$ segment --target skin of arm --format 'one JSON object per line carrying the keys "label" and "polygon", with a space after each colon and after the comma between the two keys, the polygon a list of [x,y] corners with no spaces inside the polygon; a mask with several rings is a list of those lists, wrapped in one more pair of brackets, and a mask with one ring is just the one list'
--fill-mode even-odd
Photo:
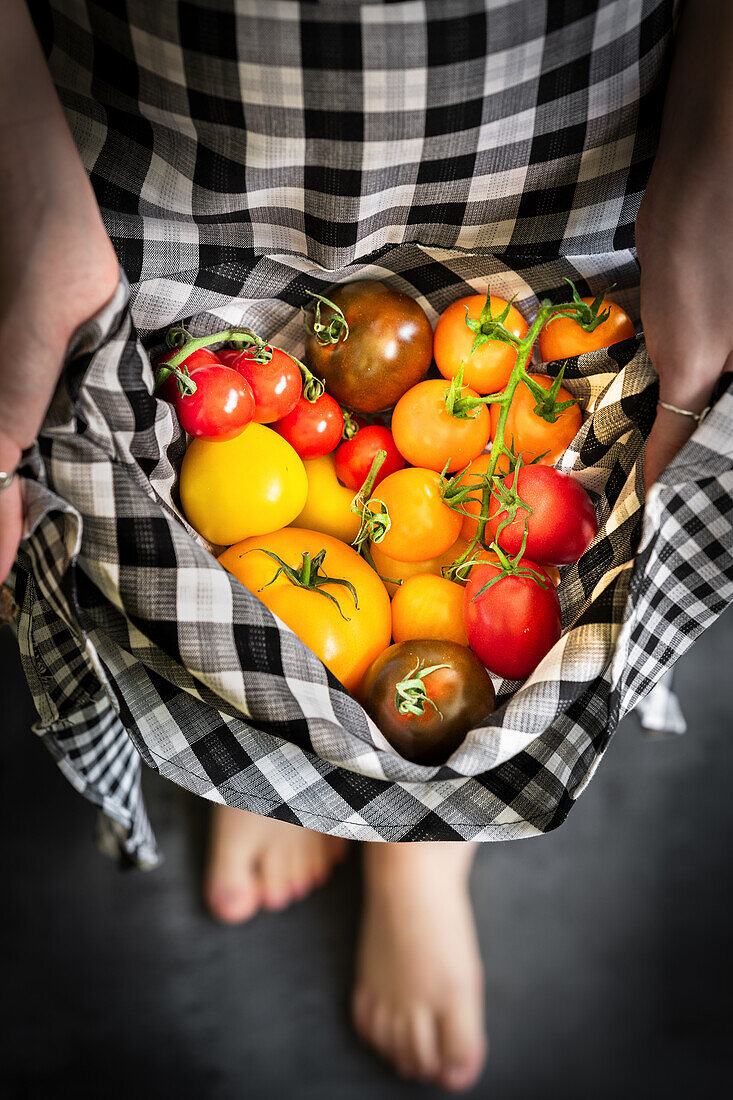
{"label": "skin of arm", "polygon": [[[22,451],[34,441],[58,381],[66,346],[76,328],[95,313],[112,297],[118,283],[119,271],[116,256],[103,225],[94,194],[68,128],[24,0],[3,0],[3,32],[0,36],[0,308],[0,471],[11,472],[18,466]],[[10,570],[22,531],[22,503],[18,478],[0,494],[0,583]]]}
{"label": "skin of arm", "polygon": [[[658,152],[635,227],[641,270],[641,313],[648,349],[660,381],[660,400],[700,413],[709,403],[714,388],[722,372],[733,367],[733,68],[733,4],[728,0],[687,0],[681,19],[665,103]],[[645,479],[649,488],[697,427],[692,419],[660,408],[647,448]]]}

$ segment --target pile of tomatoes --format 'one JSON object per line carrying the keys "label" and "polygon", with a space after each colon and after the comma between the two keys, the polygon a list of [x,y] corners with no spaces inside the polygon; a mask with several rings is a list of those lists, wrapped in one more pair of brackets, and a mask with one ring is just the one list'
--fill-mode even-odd
{"label": "pile of tomatoes", "polygon": [[220,551],[218,560],[300,637],[349,691],[358,696],[387,739],[409,760],[439,764],[491,713],[495,699],[490,673],[517,682],[529,676],[560,637],[559,568],[578,560],[598,533],[594,504],[579,483],[553,466],[582,426],[581,410],[561,380],[527,370],[534,347],[543,361],[564,359],[635,335],[630,318],[614,303],[577,296],[559,306],[544,301],[531,327],[514,306],[490,294],[468,296],[448,306],[434,330],[416,300],[381,283],[360,281],[339,286],[328,299],[317,295],[307,318],[306,364],[242,328],[193,339],[182,328],[169,333],[173,347],[157,359],[159,396],[172,402],[190,441],[180,472],[180,499],[187,520]]}

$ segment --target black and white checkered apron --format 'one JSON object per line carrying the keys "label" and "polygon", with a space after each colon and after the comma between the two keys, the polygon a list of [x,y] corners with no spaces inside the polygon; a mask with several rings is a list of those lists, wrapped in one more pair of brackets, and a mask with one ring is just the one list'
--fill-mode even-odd
{"label": "black and white checkered apron", "polygon": [[103,809],[112,836],[128,859],[149,866],[157,854],[140,795],[141,761],[198,795],[333,834],[365,840],[509,839],[541,833],[559,825],[591,778],[617,724],[733,598],[733,393],[725,391],[641,508],[640,458],[655,410],[656,381],[641,337],[568,361],[566,382],[588,416],[563,462],[597,498],[601,533],[579,564],[565,570],[560,593],[566,633],[524,686],[500,682],[498,710],[440,767],[415,766],[394,753],[361,708],[307,648],[212,557],[175,508],[175,473],[186,445],[169,406],[155,399],[148,353],[170,323],[189,317],[197,334],[242,321],[299,354],[304,343],[297,307],[338,280],[380,278],[415,295],[432,319],[455,298],[490,287],[530,316],[542,295],[559,301],[569,275],[586,294],[616,283],[613,296],[638,320],[638,268],[633,247],[635,218],[653,158],[675,16],[672,0],[412,0],[395,2],[263,0],[55,0],[31,5],[61,98],[129,283],[77,336],[38,443],[24,464],[28,528],[13,575],[22,661],[41,718],[37,728],[72,785]]}

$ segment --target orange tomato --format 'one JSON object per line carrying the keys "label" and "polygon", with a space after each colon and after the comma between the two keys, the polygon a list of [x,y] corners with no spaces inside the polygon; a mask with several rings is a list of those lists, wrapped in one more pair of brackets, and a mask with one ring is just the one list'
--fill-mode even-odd
{"label": "orange tomato", "polygon": [[464,587],[441,576],[428,573],[409,577],[396,592],[392,599],[392,635],[395,642],[417,639],[436,639],[452,641],[464,646],[468,645],[463,616]]}
{"label": "orange tomato", "polygon": [[[448,472],[463,468],[484,449],[489,439],[491,424],[488,408],[483,406],[469,412],[465,418],[452,415],[446,407],[445,398],[449,388],[444,380],[434,379],[417,383],[401,397],[393,411],[391,429],[398,450],[409,464],[441,472],[447,466]],[[476,397],[476,391],[464,385],[461,390],[462,397]]]}
{"label": "orange tomato", "polygon": [[[218,560],[285,623],[289,626],[351,692],[357,690],[363,674],[377,656],[390,644],[391,614],[388,596],[379,577],[349,546],[329,535],[297,528],[286,528],[267,535],[245,539],[222,553]],[[326,583],[318,591],[296,586],[282,572],[277,576],[279,565],[265,551],[273,553],[295,570],[301,566],[304,552],[310,553],[311,560],[322,550],[326,550],[322,568],[328,576],[349,581],[357,592],[357,604],[347,586]]]}
{"label": "orange tomato", "polygon": [[393,581],[404,581],[408,578],[420,574],[442,575],[442,567],[449,565],[460,556],[466,546],[465,541],[460,538],[440,555],[423,561],[407,562],[388,557],[381,549],[380,545],[372,543],[370,549],[375,566],[383,581],[390,595],[394,595],[400,586]]}
{"label": "orange tomato", "polygon": [[[467,315],[472,320],[479,320],[486,301],[485,295],[478,294],[465,297],[451,304],[439,318],[434,334],[434,358],[440,372],[447,380],[455,377],[460,368],[464,367],[463,382],[482,395],[498,392],[505,387],[516,361],[516,353],[512,346],[497,340],[489,340],[471,354],[475,334],[466,324]],[[518,339],[524,338],[528,330],[527,322],[513,305],[503,325]],[[492,295],[490,301],[492,315],[496,317],[506,308],[506,301]]]}
{"label": "orange tomato", "polygon": [[402,561],[415,561],[433,557],[443,553],[457,539],[462,523],[461,515],[444,503],[440,493],[440,476],[436,471],[421,468],[409,467],[391,474],[378,486],[370,503],[378,512],[380,502],[386,505],[392,525],[378,545],[385,554]]}
{"label": "orange tomato", "polygon": [[[601,306],[601,310],[610,309],[610,316],[591,332],[586,332],[575,319],[567,317],[555,317],[541,331],[538,342],[541,361],[547,362],[574,356],[601,349],[636,335],[636,330],[631,320],[624,310],[615,303],[605,300]],[[583,297],[582,302],[592,305],[593,297]]]}
{"label": "orange tomato", "polygon": [[[525,464],[529,464],[541,455],[540,464],[552,466],[567,448],[581,427],[582,415],[580,407],[577,403],[564,410],[559,416],[555,423],[550,423],[533,412],[537,402],[527,386],[520,382],[515,391],[509,410],[503,439],[507,446],[513,446],[515,453],[520,454]],[[545,375],[531,374],[530,378],[546,389],[550,390],[553,380]],[[499,405],[491,407],[492,440],[496,434],[500,413]],[[561,385],[557,397],[558,402],[570,400],[573,396]]]}

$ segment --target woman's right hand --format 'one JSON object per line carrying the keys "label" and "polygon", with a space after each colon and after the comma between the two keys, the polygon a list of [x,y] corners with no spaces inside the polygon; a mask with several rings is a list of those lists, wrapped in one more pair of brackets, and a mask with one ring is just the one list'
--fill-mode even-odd
{"label": "woman's right hand", "polygon": [[[5,0],[0,48],[0,321],[0,471],[10,473],[17,468],[23,450],[33,444],[55,389],[69,340],[77,328],[97,312],[113,296],[120,276],[116,256],[105,230],[93,191],[70,134],[24,2]],[[20,481],[16,477],[10,486],[0,490],[0,584],[10,571],[22,533],[23,517]]]}

